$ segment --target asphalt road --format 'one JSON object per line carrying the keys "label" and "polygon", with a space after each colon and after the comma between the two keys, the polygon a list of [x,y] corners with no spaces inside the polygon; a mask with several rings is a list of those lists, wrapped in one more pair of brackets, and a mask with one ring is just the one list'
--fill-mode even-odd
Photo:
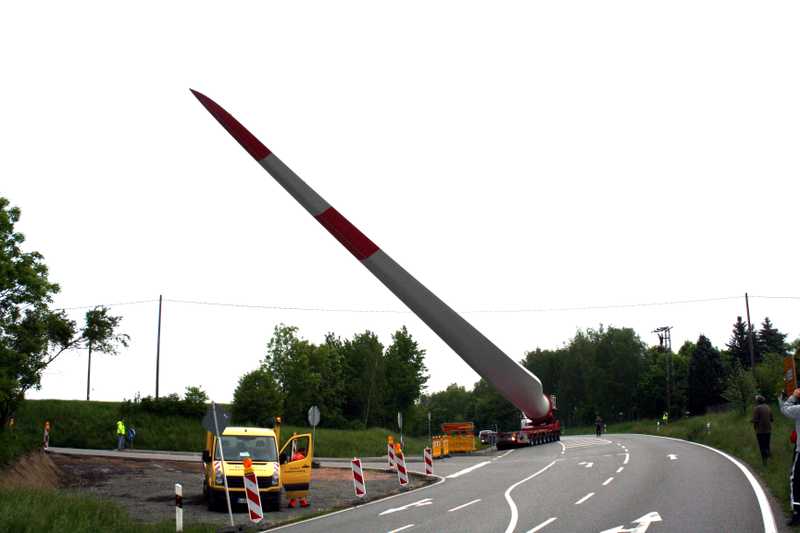
{"label": "asphalt road", "polygon": [[[744,468],[714,450],[683,441],[636,435],[612,435],[599,439],[592,437],[565,437],[559,442],[484,456],[456,457],[435,463],[435,473],[443,477],[442,481],[425,488],[304,522],[282,527],[287,533],[340,531],[357,532],[432,532],[465,531],[545,533],[593,531],[598,532],[769,532],[777,531],[770,505],[754,478],[749,480]],[[412,462],[408,469],[419,470],[422,464]],[[365,480],[369,491],[369,471]]]}

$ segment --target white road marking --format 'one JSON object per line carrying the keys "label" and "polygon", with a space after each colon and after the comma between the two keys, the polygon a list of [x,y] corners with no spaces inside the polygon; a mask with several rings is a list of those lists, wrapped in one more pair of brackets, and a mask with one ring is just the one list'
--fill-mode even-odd
{"label": "white road marking", "polygon": [[527,533],[535,533],[539,531],[548,525],[558,519],[556,518],[558,517],[552,517],[535,527],[528,531]]}
{"label": "white road marking", "polygon": [[627,465],[629,461],[630,455],[631,454],[627,453],[625,454],[625,458],[623,462],[623,465]]}
{"label": "white road marking", "polygon": [[601,485],[606,486],[613,481],[614,477],[610,477]]}
{"label": "white road marking", "polygon": [[567,437],[564,442],[565,449],[570,449],[602,445],[614,444],[613,442],[605,439],[594,437]]}
{"label": "white road marking", "polygon": [[564,455],[566,450],[566,446],[560,441],[558,441],[562,448],[561,455]]}
{"label": "white road marking", "polygon": [[622,525],[606,530],[600,533],[645,533],[651,523],[656,522],[660,522],[663,520],[657,512],[651,512],[631,522],[638,525],[636,527],[629,529],[625,529]]}
{"label": "white road marking", "polygon": [[[446,478],[435,475],[433,476],[439,480],[434,483],[429,485],[424,485],[418,488],[414,488],[407,492],[402,492],[374,500],[363,503],[357,506],[348,507],[343,509],[322,515],[319,515],[306,519],[276,527],[270,529],[269,533],[279,530],[295,527],[299,525],[331,517],[332,516],[349,512],[358,509],[362,509],[367,506],[378,504],[395,498],[404,497],[413,492],[420,492],[434,487],[446,482]],[[374,470],[383,471],[383,468],[377,468],[365,467],[364,470]],[[266,529],[259,532],[265,533]]]}
{"label": "white road marking", "polygon": [[397,508],[391,508],[382,512],[377,516],[382,516],[400,511],[406,510],[412,507],[417,507],[431,505],[433,500],[430,498],[426,498]]}
{"label": "white road marking", "polygon": [[495,459],[497,459],[502,458],[510,454],[515,450],[511,449],[506,452]]}
{"label": "white road marking", "polygon": [[540,470],[529,476],[517,482],[511,486],[505,491],[504,496],[511,510],[511,519],[508,526],[505,531],[505,533],[512,533],[516,527],[518,519],[518,510],[515,503],[513,501],[510,496],[511,492],[518,486],[542,473],[554,465],[558,461],[553,461]]}
{"label": "white road marking", "polygon": [[670,460],[674,461],[678,459],[677,455],[673,454],[668,454],[667,456]]}
{"label": "white road marking", "polygon": [[448,510],[448,512],[453,512],[464,508],[468,506],[481,501],[481,499],[476,499],[474,500],[466,503],[453,508]]}
{"label": "white road marking", "polygon": [[699,446],[712,451],[724,457],[736,465],[745,476],[749,482],[756,496],[761,511],[763,524],[765,533],[777,533],[777,526],[769,502],[763,489],[749,470],[736,459],[726,453],[712,447],[694,442],[662,436],[638,435],[640,436],[665,439],[676,441],[691,445]]}
{"label": "white road marking", "polygon": [[454,479],[487,465],[490,464],[490,461],[485,461],[472,466],[459,471],[453,474],[446,476],[449,479]]}
{"label": "white road marking", "polygon": [[586,468],[590,468],[592,467],[594,463],[592,462],[583,461],[578,463],[579,466],[583,466]]}
{"label": "white road marking", "polygon": [[622,466],[617,469],[616,473],[620,473],[624,470],[624,466],[623,468]]}
{"label": "white road marking", "polygon": [[414,527],[414,524],[409,524],[407,525],[390,531],[387,533],[395,533]]}
{"label": "white road marking", "polygon": [[590,498],[596,493],[592,492],[575,502],[575,505],[579,505],[583,503]]}

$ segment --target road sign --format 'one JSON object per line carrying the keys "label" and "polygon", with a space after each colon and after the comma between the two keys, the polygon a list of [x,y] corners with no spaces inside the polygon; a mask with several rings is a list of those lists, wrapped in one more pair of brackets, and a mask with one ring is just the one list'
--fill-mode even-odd
{"label": "road sign", "polygon": [[315,427],[319,424],[320,420],[320,412],[319,408],[315,405],[314,405],[309,408],[308,413],[308,421],[311,426]]}
{"label": "road sign", "polygon": [[[221,405],[212,403],[202,420],[202,425],[208,432],[216,433],[217,429],[221,434],[229,424],[230,420],[230,415]],[[216,412],[217,422],[218,428],[215,428],[214,421],[214,409]]]}
{"label": "road sign", "polygon": [[402,430],[403,426],[403,416],[401,412],[398,412],[397,418],[397,422],[400,430]]}

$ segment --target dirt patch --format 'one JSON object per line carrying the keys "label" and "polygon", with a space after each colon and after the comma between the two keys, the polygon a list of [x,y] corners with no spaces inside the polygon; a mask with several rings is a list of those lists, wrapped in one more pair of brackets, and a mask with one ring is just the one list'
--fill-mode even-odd
{"label": "dirt patch", "polygon": [[59,470],[49,456],[41,450],[31,452],[19,459],[9,468],[0,473],[0,486],[14,488],[56,488],[60,486],[60,479]]}
{"label": "dirt patch", "polygon": [[[62,455],[52,454],[51,458],[61,471],[62,488],[111,500],[127,509],[131,516],[144,522],[156,522],[175,519],[174,483],[182,484],[184,499],[184,520],[188,523],[205,523],[224,526],[229,524],[227,512],[208,512],[202,493],[202,463],[159,460]],[[400,492],[396,474],[390,472],[367,470],[365,474],[368,494],[368,498],[356,502],[350,468],[320,468],[313,470],[309,507],[290,509],[284,494],[280,512],[266,513],[260,527],[268,527],[301,517],[338,509]],[[249,524],[245,505],[237,504],[233,506],[235,522],[239,525]],[[411,489],[431,482],[421,477],[411,479]]]}

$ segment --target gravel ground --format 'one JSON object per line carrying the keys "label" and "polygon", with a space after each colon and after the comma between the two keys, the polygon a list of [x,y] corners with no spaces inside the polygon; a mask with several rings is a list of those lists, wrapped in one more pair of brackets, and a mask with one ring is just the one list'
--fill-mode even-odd
{"label": "gravel ground", "polygon": [[[227,512],[209,512],[202,495],[202,463],[157,460],[61,455],[52,454],[51,458],[61,471],[61,486],[67,489],[111,500],[127,509],[131,516],[144,522],[156,522],[175,519],[174,484],[181,483],[183,490],[185,523],[229,524]],[[354,496],[352,476],[349,468],[323,468],[313,470],[309,508],[288,509],[285,494],[280,512],[267,513],[259,526],[268,527],[306,516],[350,506],[358,502]],[[365,474],[368,496],[363,502],[400,492],[396,474],[385,471],[366,470]],[[249,524],[245,505],[234,505],[234,518],[237,525]],[[430,482],[422,477],[412,475],[411,488],[416,488]]]}

